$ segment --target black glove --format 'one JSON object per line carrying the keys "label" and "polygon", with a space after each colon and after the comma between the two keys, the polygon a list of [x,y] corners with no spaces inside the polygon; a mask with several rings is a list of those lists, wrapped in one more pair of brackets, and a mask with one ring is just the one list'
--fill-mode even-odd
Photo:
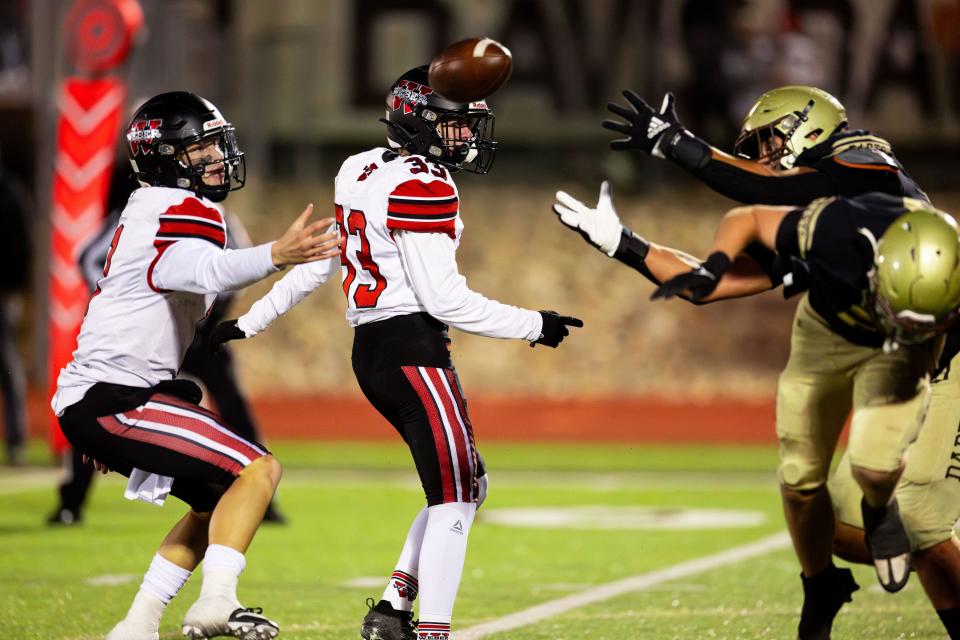
{"label": "black glove", "polygon": [[237,320],[223,321],[217,324],[210,333],[208,339],[208,348],[211,353],[216,353],[222,344],[232,340],[245,339],[246,335],[238,326]]}
{"label": "black glove", "polygon": [[666,93],[660,111],[656,111],[634,92],[629,90],[623,90],[622,94],[627,100],[630,106],[626,108],[616,103],[608,103],[607,107],[609,111],[627,121],[626,124],[616,120],[604,120],[602,126],[607,129],[625,135],[625,138],[617,139],[610,142],[610,147],[615,150],[639,149],[647,153],[665,157],[658,144],[666,134],[668,141],[678,131],[683,129],[676,114],[673,93]]}
{"label": "black glove", "polygon": [[558,346],[569,333],[567,326],[579,327],[583,327],[583,321],[575,317],[569,316],[562,316],[554,311],[540,311],[543,320],[543,324],[540,335],[538,339],[530,343],[531,348],[537,344],[542,344],[554,348]]}
{"label": "black glove", "polygon": [[688,290],[690,299],[696,302],[701,300],[714,291],[720,279],[732,263],[724,253],[718,251],[712,254],[697,268],[689,272],[678,275],[665,282],[651,294],[651,299],[668,299],[678,295]]}

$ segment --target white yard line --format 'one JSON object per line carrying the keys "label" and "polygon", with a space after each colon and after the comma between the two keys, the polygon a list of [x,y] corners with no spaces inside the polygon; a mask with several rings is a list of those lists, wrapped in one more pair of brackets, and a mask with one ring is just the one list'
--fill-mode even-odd
{"label": "white yard line", "polygon": [[785,531],[754,542],[643,574],[632,576],[596,587],[568,596],[549,601],[503,617],[476,625],[453,634],[452,640],[477,640],[493,634],[517,629],[569,611],[629,593],[646,589],[664,582],[690,576],[766,554],[789,546],[791,540]]}

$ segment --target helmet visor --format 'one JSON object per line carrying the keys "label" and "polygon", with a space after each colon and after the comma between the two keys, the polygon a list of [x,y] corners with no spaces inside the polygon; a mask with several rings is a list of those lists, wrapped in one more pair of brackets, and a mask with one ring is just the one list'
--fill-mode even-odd
{"label": "helmet visor", "polygon": [[447,156],[451,159],[454,166],[476,173],[483,174],[489,172],[494,160],[497,143],[493,140],[495,117],[489,110],[469,110],[461,112],[450,112],[441,117],[437,125],[437,132]]}
{"label": "helmet visor", "polygon": [[243,187],[245,183],[245,162],[243,152],[239,149],[234,128],[228,125],[191,143],[184,145],[181,154],[181,163],[185,165],[192,177],[193,185],[189,187],[207,195],[224,195],[229,192]]}

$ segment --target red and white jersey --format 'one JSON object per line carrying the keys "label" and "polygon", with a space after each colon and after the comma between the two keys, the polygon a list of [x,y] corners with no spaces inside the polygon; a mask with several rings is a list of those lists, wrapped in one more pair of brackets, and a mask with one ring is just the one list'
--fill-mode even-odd
{"label": "red and white jersey", "polygon": [[352,326],[425,310],[408,279],[394,234],[402,230],[445,234],[458,247],[463,227],[459,214],[459,193],[449,173],[442,165],[425,161],[423,156],[399,156],[381,147],[347,158],[335,179],[335,203],[337,220],[343,239],[341,258],[343,288],[347,298],[347,321]]}
{"label": "red and white jersey", "polygon": [[[352,327],[400,315],[425,312],[455,328],[491,337],[536,340],[539,336],[543,323],[539,313],[493,301],[469,289],[463,276],[458,271],[455,255],[463,228],[459,213],[459,193],[447,169],[418,155],[401,156],[383,147],[349,157],[342,165],[335,182],[335,210],[342,240],[340,261],[343,289],[347,299],[347,320]],[[260,332],[330,277],[334,264],[324,261],[299,266],[275,284],[273,289],[238,320],[238,325],[248,337]]]}
{"label": "red and white jersey", "polygon": [[195,334],[196,323],[204,317],[218,292],[243,287],[275,271],[268,244],[236,251],[226,251],[226,231],[222,213],[212,202],[185,190],[150,186],[134,191],[121,215],[107,255],[104,273],[89,303],[72,360],[61,372],[52,405],[57,414],[81,399],[88,388],[99,381],[147,388],[174,377]]}

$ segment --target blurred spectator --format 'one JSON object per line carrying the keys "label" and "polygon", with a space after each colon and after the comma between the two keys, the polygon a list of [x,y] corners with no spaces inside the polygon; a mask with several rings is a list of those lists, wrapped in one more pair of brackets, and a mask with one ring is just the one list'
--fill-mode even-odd
{"label": "blurred spectator", "polygon": [[26,434],[25,403],[25,375],[17,344],[17,335],[23,294],[28,287],[31,252],[25,193],[4,170],[0,162],[0,218],[3,222],[4,231],[0,238],[0,391],[2,395],[6,457],[8,463],[14,465],[21,464]]}

